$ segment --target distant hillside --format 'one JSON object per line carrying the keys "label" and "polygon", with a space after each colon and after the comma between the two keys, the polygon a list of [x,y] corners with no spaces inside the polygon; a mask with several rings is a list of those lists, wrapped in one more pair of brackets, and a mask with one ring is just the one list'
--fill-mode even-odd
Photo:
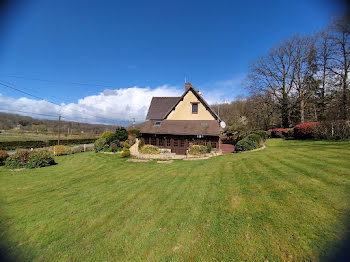
{"label": "distant hillside", "polygon": [[[27,131],[40,131],[57,132],[58,128],[58,121],[54,120],[36,119],[31,117],[14,114],[4,113],[0,112],[0,130],[7,130],[16,128]],[[114,131],[116,127],[112,125],[94,124],[83,123],[66,121],[61,121],[60,126],[61,132],[68,132],[73,134],[76,133],[86,133],[99,134],[105,131]]]}

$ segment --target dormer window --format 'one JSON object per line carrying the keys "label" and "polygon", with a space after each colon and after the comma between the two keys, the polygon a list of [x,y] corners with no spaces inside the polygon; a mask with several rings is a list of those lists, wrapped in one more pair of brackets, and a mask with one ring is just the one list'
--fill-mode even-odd
{"label": "dormer window", "polygon": [[193,102],[191,103],[192,105],[192,114],[198,114],[198,102]]}
{"label": "dormer window", "polygon": [[161,122],[159,121],[157,121],[153,124],[156,126],[160,126],[161,124]]}

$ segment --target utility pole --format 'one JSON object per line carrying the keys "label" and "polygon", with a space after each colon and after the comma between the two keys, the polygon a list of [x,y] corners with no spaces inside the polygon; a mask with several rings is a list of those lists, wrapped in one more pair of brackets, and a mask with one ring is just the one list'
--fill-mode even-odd
{"label": "utility pole", "polygon": [[58,146],[60,143],[60,125],[61,115],[59,115],[58,118]]}

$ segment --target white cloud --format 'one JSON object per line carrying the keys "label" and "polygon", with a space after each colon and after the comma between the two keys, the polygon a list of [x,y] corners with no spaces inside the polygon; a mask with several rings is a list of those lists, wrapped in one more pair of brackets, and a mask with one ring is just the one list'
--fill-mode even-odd
{"label": "white cloud", "polygon": [[37,118],[49,118],[47,117],[23,112],[29,112],[38,114],[57,115],[61,114],[63,118],[83,122],[113,124],[126,124],[131,122],[134,117],[139,122],[144,121],[147,113],[150,102],[153,96],[180,96],[183,92],[183,88],[174,87],[174,86],[163,85],[153,89],[149,87],[144,88],[136,87],[112,90],[107,89],[96,95],[89,96],[79,99],[77,103],[73,103],[57,105],[52,104],[44,100],[35,100],[24,97],[17,99],[0,94],[0,111],[13,113],[15,110],[21,114],[25,114]]}
{"label": "white cloud", "polygon": [[[147,87],[141,88],[136,86],[128,88],[116,89],[107,89],[98,94],[84,97],[73,103],[56,105],[44,100],[37,100],[24,97],[18,99],[0,94],[0,111],[31,116],[35,118],[57,119],[58,114],[62,115],[63,120],[93,123],[100,123],[118,125],[127,125],[131,123],[134,117],[137,122],[144,122],[152,97],[157,96],[180,96],[184,91],[184,87],[180,87],[164,85],[154,88]],[[236,96],[242,94],[244,91],[240,85],[244,76],[240,75],[224,81],[218,81],[199,86],[193,86],[203,92],[204,99],[210,104],[234,100]],[[53,115],[51,117],[46,115]]]}

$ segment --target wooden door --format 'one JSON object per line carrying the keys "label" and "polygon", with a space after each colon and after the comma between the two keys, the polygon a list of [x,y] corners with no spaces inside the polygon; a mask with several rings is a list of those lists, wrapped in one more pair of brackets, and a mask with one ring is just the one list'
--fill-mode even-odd
{"label": "wooden door", "polygon": [[172,152],[180,155],[185,155],[186,153],[186,144],[184,139],[183,138],[177,139],[179,138],[175,138],[174,140],[173,138],[173,145],[171,149]]}

